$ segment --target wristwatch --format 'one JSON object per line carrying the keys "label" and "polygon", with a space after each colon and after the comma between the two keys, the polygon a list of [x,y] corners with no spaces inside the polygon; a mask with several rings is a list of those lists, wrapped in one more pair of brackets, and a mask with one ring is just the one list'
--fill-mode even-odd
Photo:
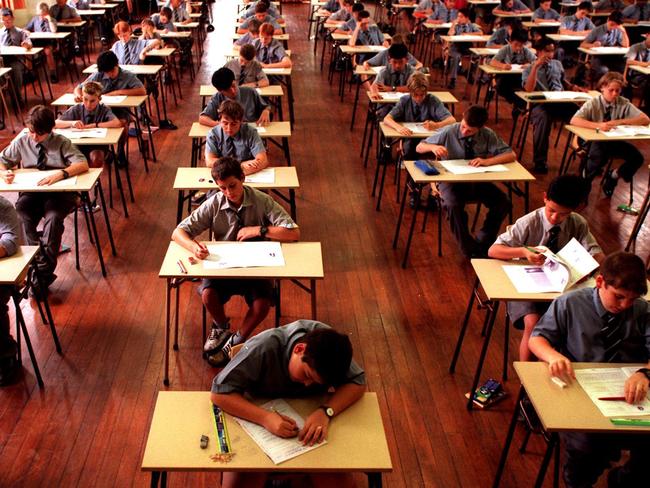
{"label": "wristwatch", "polygon": [[636,373],[640,373],[644,374],[646,378],[650,381],[650,369],[648,368],[641,368],[637,370]]}
{"label": "wristwatch", "polygon": [[323,410],[329,419],[331,419],[334,417],[335,413],[333,409],[330,406],[326,405],[320,405],[319,408]]}
{"label": "wristwatch", "polygon": [[397,87],[394,85],[390,88],[392,88],[392,92],[395,92]]}
{"label": "wristwatch", "polygon": [[268,227],[264,225],[263,224],[260,228],[260,236],[264,239],[268,231]]}
{"label": "wristwatch", "polygon": [[69,174],[65,169],[62,169],[61,171],[63,175],[63,179],[65,179],[69,178],[70,175]]}

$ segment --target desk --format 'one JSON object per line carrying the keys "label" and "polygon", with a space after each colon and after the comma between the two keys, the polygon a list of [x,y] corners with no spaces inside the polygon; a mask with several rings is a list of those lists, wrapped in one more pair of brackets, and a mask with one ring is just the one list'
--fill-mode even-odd
{"label": "desk", "polygon": [[557,42],[581,42],[585,39],[587,30],[584,35],[574,34],[576,35],[558,34],[547,34],[547,37]]}
{"label": "desk", "polygon": [[[15,57],[19,58],[23,56],[34,59],[43,53],[44,48],[40,47],[34,47],[27,49],[21,46],[0,46],[0,56]],[[50,99],[53,98],[47,67],[45,62],[38,62],[36,66],[40,66],[50,94]],[[46,104],[45,96],[38,72],[34,71],[34,73],[39,84],[43,104]],[[15,87],[16,92],[23,87]]]}
{"label": "desk", "polygon": [[[283,118],[283,108],[281,98],[284,94],[283,87],[280,85],[270,85],[265,87],[255,89],[260,96],[270,98],[270,103],[275,106],[278,112],[278,118],[281,122]],[[200,88],[199,95],[201,96],[202,108],[204,108],[206,104],[206,97],[213,97],[217,92],[216,88],[211,85],[201,85]]]}
{"label": "desk", "polygon": [[628,53],[629,48],[623,47],[606,47],[607,51],[604,52],[600,50],[602,48],[587,48],[579,47],[578,50],[579,51],[586,54],[590,56],[622,56]]}
{"label": "desk", "polygon": [[[283,150],[288,165],[291,166],[291,160],[288,140],[291,135],[291,128],[289,122],[271,122],[265,127],[265,131],[258,134],[263,139],[267,139],[279,148]],[[201,147],[204,143],[203,141],[207,136],[211,128],[194,121],[188,135],[192,140],[191,166],[196,167],[200,158],[200,153]],[[282,140],[278,143],[275,139],[277,138]],[[256,126],[254,123],[248,125]]]}
{"label": "desk", "polygon": [[[507,163],[508,172],[492,172],[463,175],[456,175],[445,170],[438,162],[434,163],[440,174],[438,175],[428,176],[415,167],[414,161],[405,161],[404,163],[407,175],[392,247],[396,249],[399,237],[401,225],[403,219],[408,190],[409,181],[412,181],[414,188],[414,196],[415,202],[419,202],[420,195],[424,186],[433,183],[477,183],[481,182],[488,183],[502,183],[506,185],[510,194],[514,193],[524,198],[524,214],[528,213],[529,201],[529,183],[536,179],[518,162]],[[415,205],[413,216],[408,235],[401,268],[406,268],[407,261],[416,221],[419,205]],[[442,239],[441,232],[442,221],[439,217],[438,248],[438,255],[441,256],[441,243]],[[524,191],[513,185],[518,182],[524,183]]]}
{"label": "desk", "polygon": [[[12,96],[15,109],[13,115],[18,125],[24,125],[24,120],[22,120],[22,116],[19,109],[19,105],[15,86],[14,85],[13,80],[10,75],[12,68],[8,67],[0,67],[0,79],[6,78]],[[9,107],[4,97],[4,92],[0,92],[0,99],[2,100],[3,108],[7,115],[7,119],[9,119],[11,115],[9,111]],[[15,133],[16,129],[12,121],[12,132]]]}
{"label": "desk", "polygon": [[287,88],[287,101],[289,112],[289,118],[292,129],[295,121],[294,106],[294,100],[291,76],[292,72],[292,68],[263,68],[263,72],[268,76],[270,81],[273,82],[272,77],[278,77],[275,79],[279,80],[279,83]]}
{"label": "desk", "polygon": [[440,36],[441,40],[451,43],[487,43],[491,36],[489,35],[471,34],[466,35],[446,35]]}
{"label": "desk", "polygon": [[[551,434],[535,483],[535,487],[542,487],[547,468],[554,450],[559,447],[559,432],[575,432],[613,434],[630,434],[649,435],[648,427],[638,426],[617,426],[611,423],[609,419],[602,414],[577,382],[566,388],[561,389],[551,382],[547,364],[542,362],[514,362],[514,367],[521,382],[519,399],[523,398],[525,390],[545,430]],[[519,401],[517,401],[506,438],[495,478],[492,487],[498,487],[504,469],[517,421],[519,410]],[[623,367],[627,364],[597,363],[573,363],[574,369],[610,367]]]}
{"label": "desk", "polygon": [[[487,87],[484,102],[484,106],[488,106],[488,101],[492,92],[496,91],[494,85],[491,81],[494,78],[498,76],[522,75],[524,70],[523,68],[514,69],[506,70],[508,69],[496,68],[489,64],[481,64],[478,68],[482,71],[490,78],[490,82],[486,83]],[[479,102],[481,90],[481,83],[478,83],[477,86],[475,103]],[[495,122],[498,122],[498,95],[495,99]]]}
{"label": "desk", "polygon": [[[177,213],[177,225],[183,219],[183,205],[186,200],[188,203],[188,212],[189,214],[191,204],[190,199],[194,192],[199,191],[203,191],[218,190],[216,183],[212,180],[211,169],[206,167],[190,168],[184,167],[177,170],[173,188],[179,192],[178,196]],[[275,174],[275,181],[272,183],[244,183],[248,186],[261,190],[269,190],[290,204],[291,215],[294,221],[296,220],[296,214],[295,191],[300,187],[295,167],[273,167]],[[278,190],[289,190],[289,196],[288,198]],[[185,191],[189,192],[185,197]]]}
{"label": "desk", "polygon": [[492,13],[495,17],[504,18],[517,18],[532,17],[533,13],[534,12],[530,11],[528,12],[507,12],[509,13],[504,12],[498,13],[492,12]]}
{"label": "desk", "polygon": [[101,5],[97,4],[97,7],[94,7],[86,10],[82,9],[77,10],[78,14],[82,17],[97,17],[102,16],[105,14],[106,10],[102,9],[103,5]]}
{"label": "desk", "polygon": [[[102,169],[98,168],[90,168],[88,172],[78,175],[75,183],[71,183],[67,185],[43,186],[38,187],[19,185],[15,183],[7,184],[3,181],[0,181],[0,193],[5,192],[79,192],[83,204],[81,208],[89,220],[91,225],[93,244],[95,245],[103,276],[106,277],[106,270],[101,245],[100,243],[89,193],[93,188],[97,187],[99,194],[105,222],[110,243],[113,255],[117,255],[111,228],[100,179]],[[16,173],[39,171],[30,169],[15,170]],[[78,244],[75,248],[78,254]],[[77,270],[79,268],[77,260]]]}
{"label": "desk", "polygon": [[[382,473],[392,471],[392,465],[376,393],[365,393],[362,398],[336,417],[328,434],[328,443],[318,448],[276,466],[230,415],[225,414],[229,434],[235,455],[229,463],[212,462],[210,455],[214,454],[217,444],[210,392],[204,391],[195,392],[159,391],[142,462],[142,470],[152,474],[151,487],[157,487],[162,473],[162,486],[166,487],[167,471],[250,471],[306,473],[323,472],[333,473],[354,472],[365,472],[370,486],[381,487]],[[319,404],[318,398],[288,399],[292,407],[305,419]],[[210,438],[207,450],[199,449],[198,440],[204,434]]]}
{"label": "desk", "polygon": [[630,65],[632,66],[628,66],[628,70],[629,69],[636,71],[645,75],[650,75],[650,66]]}
{"label": "desk", "polygon": [[[267,279],[278,280],[287,279],[293,282],[311,296],[311,318],[315,321],[317,316],[316,287],[316,281],[324,278],[321,246],[320,242],[307,242],[283,243],[282,248],[286,266],[278,267],[262,267],[215,269],[204,269],[202,264],[190,265],[188,259],[191,253],[174,242],[170,242],[158,276],[166,280],[166,318],[165,341],[165,362],[164,385],[169,386],[169,350],[172,300],[171,293],[172,288],[176,288],[175,299],[175,325],[174,350],[178,350],[179,287],[184,281],[196,278],[229,279]],[[278,288],[277,301],[275,311],[276,327],[279,323],[281,298]],[[180,259],[186,264],[188,274],[181,274],[177,263]],[[309,287],[303,284],[298,280],[309,280]]]}
{"label": "desk", "polygon": [[61,40],[67,38],[72,34],[69,32],[54,32],[56,33],[48,32],[31,32],[28,37],[32,40]]}
{"label": "desk", "polygon": [[535,28],[536,29],[559,29],[560,25],[561,25],[560,21],[550,21],[546,20],[541,22],[530,21],[526,21],[522,22],[523,26],[529,29]]}

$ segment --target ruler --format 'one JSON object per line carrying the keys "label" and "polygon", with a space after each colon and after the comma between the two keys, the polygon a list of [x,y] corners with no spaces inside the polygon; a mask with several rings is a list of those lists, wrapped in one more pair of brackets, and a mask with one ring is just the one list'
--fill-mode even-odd
{"label": "ruler", "polygon": [[213,461],[224,462],[229,462],[234,455],[230,441],[225,416],[222,410],[216,405],[212,404],[216,432],[218,452],[210,457]]}

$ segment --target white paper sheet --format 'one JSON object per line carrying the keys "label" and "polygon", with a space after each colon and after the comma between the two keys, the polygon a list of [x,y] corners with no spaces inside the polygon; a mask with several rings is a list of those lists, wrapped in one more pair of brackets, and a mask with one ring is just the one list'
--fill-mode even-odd
{"label": "white paper sheet", "polygon": [[478,35],[454,35],[456,36],[452,36],[454,40],[458,39],[462,39],[464,41],[470,42],[474,42],[483,41],[484,40],[482,36]]}
{"label": "white paper sheet", "polygon": [[255,128],[259,134],[262,134],[267,132],[267,129],[265,127],[261,126],[254,125]]}
{"label": "white paper sheet", "polygon": [[64,129],[56,129],[53,131],[70,139],[95,138],[101,139],[106,138],[107,133],[108,129],[106,128],[77,129],[71,128]]}
{"label": "white paper sheet", "polygon": [[[282,438],[274,435],[261,426],[243,419],[236,417],[234,418],[270,459],[276,464],[278,464],[318,448],[327,443],[326,440],[321,443],[310,446],[303,446],[298,437],[288,438]],[[296,411],[283,399],[275,399],[260,406],[267,410],[273,410],[295,420],[299,430],[304,426],[304,421]]]}
{"label": "white paper sheet", "polygon": [[257,267],[275,267],[284,266],[285,263],[280,242],[261,241],[259,242],[225,242],[213,243],[208,245],[209,255],[203,262],[204,269],[219,269],[234,268]]}
{"label": "white paper sheet", "polygon": [[508,170],[504,165],[500,164],[489,166],[481,166],[475,167],[468,164],[469,160],[448,160],[440,161],[440,164],[448,171],[453,174],[461,175],[470,174],[476,174],[490,172],[507,172]]}
{"label": "white paper sheet", "polygon": [[511,64],[511,71],[522,71],[523,69],[523,65],[519,64]]}
{"label": "white paper sheet", "polygon": [[245,183],[271,184],[275,183],[275,168],[266,168],[262,170],[252,174],[246,176]]}
{"label": "white paper sheet", "polygon": [[264,68],[263,71],[268,74],[281,74],[287,68]]}
{"label": "white paper sheet", "polygon": [[540,22],[536,24],[537,26],[548,27],[558,27],[561,25],[560,22],[554,21],[547,21],[545,22]]}
{"label": "white paper sheet", "polygon": [[114,104],[121,103],[125,101],[127,97],[123,95],[113,96],[106,95],[102,95],[101,101],[105,104],[109,105],[110,104]]}
{"label": "white paper sheet", "polygon": [[405,93],[397,92],[380,92],[380,95],[383,100],[398,101],[399,101],[402,96],[406,95]]}
{"label": "white paper sheet", "polygon": [[629,48],[619,47],[597,46],[599,47],[593,47],[591,48],[592,52],[600,54],[623,54],[627,53],[628,49]]}
{"label": "white paper sheet", "polygon": [[373,67],[370,67],[370,71],[371,69],[375,74],[379,74],[384,68],[383,66],[377,66]]}
{"label": "white paper sheet", "polygon": [[374,52],[381,52],[388,48],[382,46],[378,46],[370,45],[368,46],[364,46],[365,49],[366,47],[369,51]]}
{"label": "white paper sheet", "polygon": [[557,285],[553,283],[549,277],[544,271],[543,267],[534,265],[527,266],[507,265],[503,265],[502,268],[515,287],[518,293],[547,293],[559,291]]}
{"label": "white paper sheet", "polygon": [[569,264],[569,270],[570,274],[568,286],[571,286],[598,268],[599,264],[579,242],[573,237],[557,254],[564,262]]}
{"label": "white paper sheet", "polygon": [[431,132],[431,131],[425,128],[423,123],[403,122],[401,125],[410,130],[414,133],[419,134],[427,134]]}
{"label": "white paper sheet", "polygon": [[589,99],[593,98],[589,94],[581,92],[573,91],[544,91],[543,93],[546,99],[551,100],[562,100]]}
{"label": "white paper sheet", "polygon": [[605,417],[618,417],[641,416],[650,414],[650,402],[647,397],[644,401],[638,404],[631,405],[623,401],[606,401],[598,400],[599,397],[611,397],[624,396],[624,384],[629,375],[639,368],[634,367],[632,368],[592,368],[575,370],[577,381]]}
{"label": "white paper sheet", "polygon": [[629,136],[629,137],[650,135],[650,127],[643,126],[620,125],[609,131],[601,132],[607,137],[624,137]]}
{"label": "white paper sheet", "polygon": [[[48,170],[46,171],[41,171],[19,172],[15,173],[15,175],[13,184],[37,188],[39,181],[53,174],[60,172],[60,170]],[[73,187],[76,183],[77,177],[74,176],[67,179],[61,180],[51,185],[53,187]],[[12,185],[6,185],[9,187]]]}

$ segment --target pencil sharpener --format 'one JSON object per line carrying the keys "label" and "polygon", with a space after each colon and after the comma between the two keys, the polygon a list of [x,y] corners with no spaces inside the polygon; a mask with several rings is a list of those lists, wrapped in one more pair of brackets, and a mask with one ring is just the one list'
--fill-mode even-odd
{"label": "pencil sharpener", "polygon": [[205,435],[202,435],[200,441],[200,445],[201,449],[206,449],[208,445],[209,439],[209,437]]}

